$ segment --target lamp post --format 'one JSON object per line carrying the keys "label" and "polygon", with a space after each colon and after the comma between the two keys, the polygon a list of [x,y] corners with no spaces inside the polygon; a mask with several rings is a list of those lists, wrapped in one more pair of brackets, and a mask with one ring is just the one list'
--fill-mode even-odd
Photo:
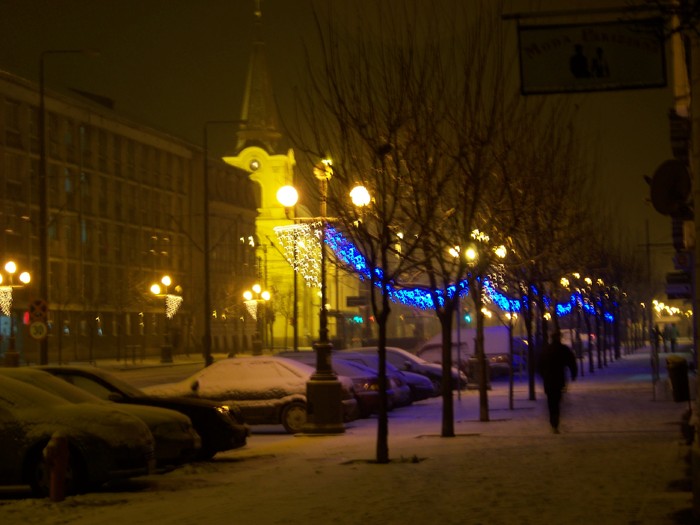
{"label": "lamp post", "polygon": [[[261,285],[255,283],[250,290],[246,290],[243,294],[249,312],[256,322],[256,329],[253,342],[253,355],[261,355],[264,342],[264,335],[266,332],[266,304],[271,298],[270,292],[262,289]],[[260,305],[263,305],[262,312],[262,316],[259,315]],[[259,328],[262,323],[262,330]]]}
{"label": "lamp post", "polygon": [[210,246],[210,230],[209,221],[210,217],[209,208],[209,179],[208,156],[208,126],[216,124],[244,124],[246,120],[213,120],[204,122],[203,131],[203,259],[204,295],[203,299],[204,327],[202,339],[204,364],[208,366],[213,363],[211,351],[212,343],[211,325],[212,311],[211,303]]}
{"label": "lamp post", "polygon": [[[297,244],[295,238],[293,244],[293,333],[293,351],[297,352],[299,348],[298,341],[298,295],[297,272]],[[298,200],[298,192],[293,186],[287,185],[279,189],[277,193],[277,199],[285,208],[285,215],[290,219],[290,210],[294,211],[293,215],[296,216],[295,207]]]}
{"label": "lamp post", "polygon": [[[155,296],[164,298],[165,302],[165,315],[166,319],[164,333],[164,343],[161,349],[161,363],[172,363],[172,346],[170,336],[170,321],[177,312],[183,300],[180,294],[183,289],[179,286],[174,287],[177,294],[169,294],[168,289],[172,283],[170,276],[166,275],[159,280],[161,284],[155,283],[151,285],[150,290]],[[162,283],[164,288],[160,287]]]}
{"label": "lamp post", "polygon": [[4,266],[5,273],[8,277],[9,284],[2,284],[4,280],[2,274],[0,274],[0,309],[2,313],[10,318],[10,333],[8,343],[8,349],[5,356],[5,366],[12,367],[17,367],[19,364],[19,354],[16,349],[14,327],[14,317],[12,313],[12,309],[13,289],[28,284],[31,279],[30,274],[25,271],[20,273],[19,278],[21,285],[14,285],[14,275],[17,271],[17,264],[13,261],[8,261]]}
{"label": "lamp post", "polygon": [[[40,158],[39,167],[39,245],[40,273],[39,286],[41,299],[48,304],[49,300],[49,266],[48,243],[48,195],[47,172],[45,96],[45,62],[47,56],[61,54],[79,54],[97,56],[97,52],[85,49],[58,49],[42,51],[40,55],[39,72],[39,112],[38,116],[39,154]],[[40,351],[39,360],[42,365],[48,364],[48,339],[44,336],[40,341]]]}
{"label": "lamp post", "polygon": [[319,321],[319,340],[313,344],[316,355],[316,370],[307,383],[307,422],[303,431],[310,434],[328,433],[332,434],[344,432],[342,405],[342,387],[332,367],[331,360],[332,345],[328,337],[328,321],[326,283],[326,253],[325,238],[327,214],[327,200],[328,184],[332,176],[332,164],[330,160],[325,159],[314,167],[314,174],[319,182],[320,190],[320,209],[321,231],[320,239],[321,257],[320,271],[321,275],[321,303]]}

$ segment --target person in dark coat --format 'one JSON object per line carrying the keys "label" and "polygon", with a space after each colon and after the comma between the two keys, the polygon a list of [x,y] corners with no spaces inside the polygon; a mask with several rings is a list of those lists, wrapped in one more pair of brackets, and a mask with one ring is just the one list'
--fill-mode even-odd
{"label": "person in dark coat", "polygon": [[556,331],[552,336],[550,344],[544,349],[540,359],[539,368],[547,398],[550,422],[553,432],[559,433],[560,411],[560,405],[563,391],[566,385],[566,368],[570,370],[571,379],[575,382],[577,375],[577,365],[575,355],[569,347],[561,342],[560,333]]}

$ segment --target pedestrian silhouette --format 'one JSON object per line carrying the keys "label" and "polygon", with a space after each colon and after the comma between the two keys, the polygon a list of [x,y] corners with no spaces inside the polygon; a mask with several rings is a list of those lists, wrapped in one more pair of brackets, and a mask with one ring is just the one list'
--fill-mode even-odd
{"label": "pedestrian silhouette", "polygon": [[566,385],[566,369],[569,368],[572,381],[577,378],[577,365],[575,356],[569,347],[561,342],[560,334],[557,330],[552,336],[550,344],[545,347],[540,358],[539,369],[547,399],[550,424],[554,433],[559,433],[560,413],[560,405],[563,392]]}
{"label": "pedestrian silhouette", "polygon": [[570,70],[575,78],[588,78],[591,76],[589,68],[588,60],[583,52],[583,46],[580,44],[575,44],[574,49],[574,53],[570,59]]}

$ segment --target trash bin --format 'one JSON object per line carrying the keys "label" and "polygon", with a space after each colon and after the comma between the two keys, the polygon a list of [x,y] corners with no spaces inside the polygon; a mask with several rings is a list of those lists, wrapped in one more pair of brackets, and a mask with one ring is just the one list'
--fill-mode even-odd
{"label": "trash bin", "polygon": [[669,378],[671,382],[673,396],[673,400],[676,402],[690,401],[690,397],[688,375],[688,364],[685,358],[676,355],[666,357],[666,365]]}

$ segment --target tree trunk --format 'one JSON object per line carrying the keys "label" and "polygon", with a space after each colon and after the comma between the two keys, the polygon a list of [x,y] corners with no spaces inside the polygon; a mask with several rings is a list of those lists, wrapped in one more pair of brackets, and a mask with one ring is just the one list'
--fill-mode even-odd
{"label": "tree trunk", "polygon": [[452,340],[451,336],[452,320],[452,312],[453,308],[449,308],[448,304],[453,304],[452,301],[446,300],[444,308],[437,314],[441,325],[442,339],[442,397],[443,401],[442,412],[442,424],[441,437],[454,437],[454,408],[452,388]]}

